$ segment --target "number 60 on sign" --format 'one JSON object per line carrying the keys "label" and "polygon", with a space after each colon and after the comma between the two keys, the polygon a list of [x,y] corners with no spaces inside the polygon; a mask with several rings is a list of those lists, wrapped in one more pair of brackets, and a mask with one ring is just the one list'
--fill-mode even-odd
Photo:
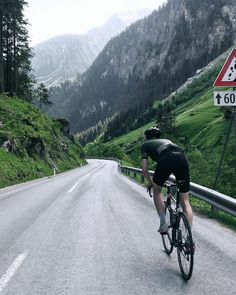
{"label": "number 60 on sign", "polygon": [[214,105],[219,106],[236,106],[236,91],[214,91]]}

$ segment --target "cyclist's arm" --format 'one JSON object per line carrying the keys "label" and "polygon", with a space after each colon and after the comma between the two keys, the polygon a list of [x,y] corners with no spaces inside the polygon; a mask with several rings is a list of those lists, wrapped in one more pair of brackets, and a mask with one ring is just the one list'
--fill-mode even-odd
{"label": "cyclist's arm", "polygon": [[147,186],[151,186],[153,183],[148,170],[148,159],[144,159],[146,158],[142,159],[142,172],[148,183]]}

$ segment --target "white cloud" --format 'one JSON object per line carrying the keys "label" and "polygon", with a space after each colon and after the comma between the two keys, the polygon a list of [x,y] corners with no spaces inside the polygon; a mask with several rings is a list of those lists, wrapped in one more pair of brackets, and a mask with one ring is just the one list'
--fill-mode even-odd
{"label": "white cloud", "polygon": [[118,12],[132,10],[136,10],[144,8],[156,8],[166,0],[98,0],[28,0],[28,7],[26,10],[26,15],[30,23],[29,31],[32,42],[33,45],[43,41],[54,36],[70,33],[84,34],[91,28],[102,25],[108,18],[111,14]]}

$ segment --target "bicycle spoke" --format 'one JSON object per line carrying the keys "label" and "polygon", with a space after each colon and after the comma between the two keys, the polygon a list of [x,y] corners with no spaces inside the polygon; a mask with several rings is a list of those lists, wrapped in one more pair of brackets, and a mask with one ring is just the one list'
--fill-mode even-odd
{"label": "bicycle spoke", "polygon": [[168,207],[166,207],[165,211],[166,217],[166,221],[169,228],[168,233],[164,235],[162,235],[162,240],[165,251],[167,254],[171,254],[172,250],[173,252],[173,247],[171,234],[172,228],[171,230],[170,219],[170,213],[168,209]]}
{"label": "bicycle spoke", "polygon": [[178,259],[179,264],[182,275],[185,280],[189,280],[191,278],[193,267],[193,246],[191,230],[188,222],[186,217],[183,212],[182,214],[181,212],[179,221],[178,238],[178,245],[177,249]]}

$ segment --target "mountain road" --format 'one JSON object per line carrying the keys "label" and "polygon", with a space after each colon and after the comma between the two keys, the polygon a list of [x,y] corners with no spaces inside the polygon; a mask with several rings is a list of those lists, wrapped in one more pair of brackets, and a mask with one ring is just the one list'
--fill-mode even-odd
{"label": "mountain road", "polygon": [[190,281],[186,282],[182,279],[178,265],[176,248],[170,256],[165,254],[160,236],[157,231],[159,226],[159,220],[152,200],[147,193],[146,189],[120,173],[116,162],[105,160],[88,160],[88,165],[62,174],[6,188],[0,190],[0,294],[19,295],[57,295],[61,294],[70,295],[132,295],[181,294],[196,295],[210,294],[230,295],[236,294],[236,233],[213,220],[194,215],[193,231],[196,247],[193,275]]}

